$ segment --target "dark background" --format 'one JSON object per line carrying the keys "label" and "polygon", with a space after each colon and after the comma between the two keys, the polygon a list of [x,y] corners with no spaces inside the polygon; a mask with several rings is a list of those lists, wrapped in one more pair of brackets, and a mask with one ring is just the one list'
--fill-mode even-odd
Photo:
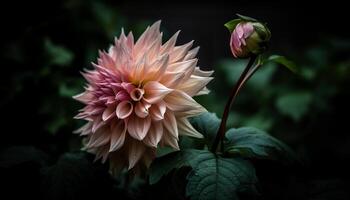
{"label": "dark background", "polygon": [[[272,2],[237,1],[225,2],[176,2],[166,3],[123,1],[66,0],[41,2],[13,1],[1,5],[1,75],[0,82],[1,96],[0,183],[5,186],[2,190],[14,196],[23,195],[47,199],[69,199],[73,196],[78,199],[85,197],[98,197],[113,194],[121,198],[138,198],[134,191],[122,192],[121,183],[105,174],[105,165],[91,164],[91,156],[84,154],[66,154],[66,152],[78,152],[82,140],[71,132],[83,123],[72,119],[82,106],[70,97],[83,90],[84,81],[79,73],[84,68],[91,68],[89,63],[96,60],[98,49],[107,49],[122,27],[138,36],[148,25],[161,18],[165,39],[181,28],[179,44],[195,39],[195,46],[200,46],[199,65],[204,69],[215,69],[215,79],[208,87],[213,91],[209,96],[197,99],[211,112],[216,112],[220,117],[229,90],[244,65],[244,61],[233,61],[229,46],[229,33],[223,25],[238,13],[256,18],[267,23],[272,33],[269,53],[284,55],[295,62],[302,72],[296,75],[277,65],[267,67],[258,72],[241,94],[235,105],[233,115],[229,122],[229,126],[255,126],[265,130],[290,145],[304,162],[302,166],[286,166],[279,163],[255,162],[260,182],[260,199],[349,199],[349,184],[350,138],[348,128],[349,117],[350,43],[348,28],[348,6],[337,2]],[[164,186],[159,191],[170,189]]]}

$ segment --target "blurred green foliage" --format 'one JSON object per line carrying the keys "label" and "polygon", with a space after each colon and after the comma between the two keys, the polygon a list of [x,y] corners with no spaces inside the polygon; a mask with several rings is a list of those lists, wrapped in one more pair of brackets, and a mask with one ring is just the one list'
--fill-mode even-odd
{"label": "blurred green foliage", "polygon": [[[331,101],[339,95],[349,95],[350,58],[340,59],[336,56],[342,56],[346,51],[350,50],[350,41],[327,40],[296,55],[294,59],[300,71],[296,74],[291,73],[285,68],[278,67],[278,64],[269,62],[265,64],[257,71],[240,92],[236,101],[233,106],[228,122],[228,127],[253,126],[271,132],[289,143],[298,142],[294,140],[302,139],[302,136],[307,134],[316,127],[309,127],[306,129],[300,125],[304,122],[317,122],[318,118],[321,113],[324,115],[334,112],[335,108]],[[214,112],[221,116],[229,90],[235,83],[246,64],[248,60],[243,60],[226,59],[218,62],[214,69],[216,78],[209,86],[211,93],[207,96],[202,96],[197,98],[199,102],[205,106],[209,111]]]}

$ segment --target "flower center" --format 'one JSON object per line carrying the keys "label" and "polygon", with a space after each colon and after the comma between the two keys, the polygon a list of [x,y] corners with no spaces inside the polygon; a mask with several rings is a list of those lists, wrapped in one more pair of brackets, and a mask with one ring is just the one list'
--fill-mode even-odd
{"label": "flower center", "polygon": [[144,90],[139,88],[136,88],[132,90],[130,94],[130,96],[132,99],[132,100],[136,101],[140,101],[142,98],[144,94]]}

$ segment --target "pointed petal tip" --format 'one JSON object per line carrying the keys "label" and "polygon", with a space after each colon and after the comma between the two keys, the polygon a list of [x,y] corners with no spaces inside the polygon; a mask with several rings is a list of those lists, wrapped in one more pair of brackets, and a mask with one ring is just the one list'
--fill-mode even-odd
{"label": "pointed petal tip", "polygon": [[155,22],[154,23],[152,26],[160,26],[162,20],[158,19],[160,20],[158,20]]}

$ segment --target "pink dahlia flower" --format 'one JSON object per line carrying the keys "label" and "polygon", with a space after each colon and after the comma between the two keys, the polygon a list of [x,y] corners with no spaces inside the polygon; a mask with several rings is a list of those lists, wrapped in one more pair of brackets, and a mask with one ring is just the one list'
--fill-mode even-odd
{"label": "pink dahlia flower", "polygon": [[83,75],[88,82],[84,92],[73,97],[86,105],[75,118],[83,119],[88,122],[76,132],[86,137],[85,150],[96,154],[96,159],[100,159],[104,162],[109,158],[112,170],[118,172],[124,168],[133,169],[140,169],[140,167],[148,167],[155,157],[156,147],[161,146],[168,146],[179,150],[178,142],[180,134],[199,138],[203,136],[192,127],[187,118],[207,111],[191,97],[208,93],[206,86],[211,79],[212,71],[202,71],[197,65],[197,57],[198,47],[191,50],[192,42],[179,46],[175,45],[179,31],[162,45],[162,34],[159,30],[160,20],[146,30],[135,43],[131,31],[126,37],[124,31],[107,52],[101,52],[97,64],[93,63],[94,69],[90,71],[86,70]]}

